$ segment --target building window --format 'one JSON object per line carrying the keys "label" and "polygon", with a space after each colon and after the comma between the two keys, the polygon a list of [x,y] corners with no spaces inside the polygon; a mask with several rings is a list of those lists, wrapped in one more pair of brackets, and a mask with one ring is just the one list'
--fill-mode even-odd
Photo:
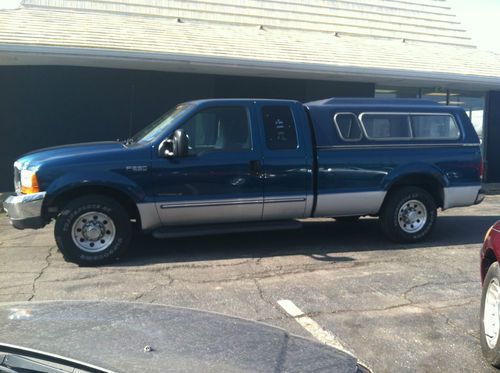
{"label": "building window", "polygon": [[421,91],[421,98],[427,100],[434,101],[440,104],[447,105],[448,101],[448,90],[439,88],[435,88],[429,89],[424,87]]}
{"label": "building window", "polygon": [[399,98],[419,98],[419,89],[412,87],[377,87],[375,91],[375,97],[380,98],[392,99]]}
{"label": "building window", "polygon": [[449,104],[463,107],[465,111],[469,117],[482,143],[483,135],[483,120],[485,100],[485,94],[482,92],[476,92],[455,90],[451,90]]}

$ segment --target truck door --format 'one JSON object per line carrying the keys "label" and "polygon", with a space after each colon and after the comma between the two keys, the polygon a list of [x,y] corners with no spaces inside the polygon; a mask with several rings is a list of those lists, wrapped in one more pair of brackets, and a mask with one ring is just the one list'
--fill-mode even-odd
{"label": "truck door", "polygon": [[263,220],[274,220],[306,217],[310,215],[313,201],[312,174],[312,143],[311,134],[307,123],[308,119],[302,106],[298,103],[292,103],[272,101],[257,101],[257,114],[260,124],[263,154],[264,188],[264,203]]}
{"label": "truck door", "polygon": [[188,136],[188,155],[180,158],[163,158],[153,154],[154,186],[157,210],[164,225],[178,225],[220,223],[250,221],[258,221],[262,219],[263,201],[263,180],[261,176],[261,151],[256,126],[252,125],[255,109],[252,102],[229,102],[204,104],[197,113],[180,126]]}

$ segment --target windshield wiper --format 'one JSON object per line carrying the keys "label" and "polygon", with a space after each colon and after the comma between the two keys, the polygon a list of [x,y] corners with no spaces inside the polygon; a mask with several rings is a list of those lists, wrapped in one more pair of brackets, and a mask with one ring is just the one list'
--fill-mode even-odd
{"label": "windshield wiper", "polygon": [[49,371],[43,370],[35,370],[23,368],[18,368],[12,369],[8,367],[4,366],[0,366],[0,373],[46,373]]}
{"label": "windshield wiper", "polygon": [[121,143],[125,145],[129,145],[135,143],[135,140],[132,138],[128,138],[124,140],[117,139],[116,141]]}
{"label": "windshield wiper", "polygon": [[14,354],[10,354],[0,353],[0,373],[53,373],[72,372],[75,370],[71,367],[68,367],[66,371],[62,365],[58,364],[57,367],[49,365],[49,362],[45,363],[39,360],[36,360],[19,355]]}

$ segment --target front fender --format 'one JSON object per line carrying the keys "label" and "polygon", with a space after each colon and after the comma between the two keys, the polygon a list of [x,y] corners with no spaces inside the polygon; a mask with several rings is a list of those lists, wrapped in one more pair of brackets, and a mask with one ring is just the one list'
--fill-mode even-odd
{"label": "front fender", "polygon": [[109,189],[113,189],[117,191],[125,194],[136,203],[144,202],[147,198],[145,190],[135,181],[118,173],[107,171],[93,171],[89,176],[89,173],[80,171],[66,173],[51,182],[46,191],[46,205],[50,206],[58,196],[64,193],[77,188],[94,187],[101,187]]}

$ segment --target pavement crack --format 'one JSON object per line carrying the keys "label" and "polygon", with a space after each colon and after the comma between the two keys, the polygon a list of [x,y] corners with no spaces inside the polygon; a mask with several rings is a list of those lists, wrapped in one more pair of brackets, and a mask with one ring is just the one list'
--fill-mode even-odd
{"label": "pavement crack", "polygon": [[[135,296],[136,297],[132,300],[135,301],[139,301],[147,295],[151,294],[152,293],[157,289],[164,286],[170,286],[175,281],[170,274],[161,272],[161,275],[166,277],[168,281],[167,283],[157,283],[150,288],[149,290],[142,292]],[[152,302],[150,301],[150,303],[154,303]]]}
{"label": "pavement crack", "polygon": [[315,265],[291,266],[284,268],[281,266],[271,269],[258,272],[247,273],[221,279],[210,279],[197,281],[186,279],[178,280],[186,283],[195,284],[227,283],[245,280],[260,280],[275,277],[281,277],[300,274],[313,273],[331,268],[332,262],[321,266]]}
{"label": "pavement crack", "polygon": [[429,285],[432,283],[429,281],[425,281],[425,282],[418,284],[414,285],[409,288],[404,292],[401,295],[401,297],[412,304],[413,302],[413,300],[409,299],[408,296],[411,292],[418,288],[424,287]]}
{"label": "pavement crack", "polygon": [[292,318],[289,316],[283,316],[279,317],[275,317],[263,318],[258,318],[254,321],[266,323],[270,323],[274,321],[279,321],[286,320]]}
{"label": "pavement crack", "polygon": [[446,316],[439,312],[435,311],[432,311],[439,315],[445,318],[445,320],[446,324],[464,333],[470,337],[475,339],[475,340],[479,341],[480,339],[478,336],[473,334],[468,330],[456,324],[452,321],[450,317]]}
{"label": "pavement crack", "polygon": [[399,308],[406,307],[410,307],[414,306],[410,303],[401,303],[385,307],[376,308],[362,309],[343,309],[331,311],[313,311],[304,313],[303,316],[312,317],[310,318],[325,315],[341,314],[348,313],[354,313],[373,312],[377,312],[377,311],[381,312]]}
{"label": "pavement crack", "polygon": [[281,314],[287,316],[287,315],[280,306],[279,308],[276,303],[268,299],[264,296],[264,292],[262,287],[258,280],[259,279],[254,278],[253,281],[257,289],[259,297],[263,302],[269,305],[275,310],[276,310]]}
{"label": "pavement crack", "polygon": [[[449,284],[444,282],[439,282],[425,281],[425,282],[418,284],[412,286],[400,295],[402,298],[414,305],[415,301],[409,297],[409,294],[415,290],[422,287],[431,286],[445,287],[449,286]],[[462,285],[471,283],[475,283],[478,281],[476,280],[464,280],[466,281],[456,282],[455,281],[454,285]]]}
{"label": "pavement crack", "polygon": [[157,289],[161,284],[157,284],[153,286],[148,290],[144,292],[139,293],[138,295],[133,298],[133,301],[138,301],[142,299],[145,296],[151,293]]}
{"label": "pavement crack", "polygon": [[263,290],[259,283],[257,279],[254,278],[253,281],[257,289],[260,299],[266,303],[272,303],[265,299],[265,298],[263,294]]}
{"label": "pavement crack", "polygon": [[30,238],[34,235],[31,233],[28,233],[24,234],[18,235],[14,237],[13,236],[11,240],[13,241],[20,240],[28,238]]}
{"label": "pavement crack", "polygon": [[168,286],[172,285],[175,280],[170,274],[166,272],[162,272],[162,276],[163,275],[168,279],[168,283],[165,285]]}
{"label": "pavement crack", "polygon": [[50,267],[51,263],[51,258],[56,248],[57,247],[51,247],[48,252],[47,256],[45,257],[45,261],[46,263],[39,272],[34,279],[32,283],[32,290],[31,295],[28,299],[28,301],[32,301],[34,298],[36,294],[36,285],[38,280],[42,277],[46,270]]}
{"label": "pavement crack", "polygon": [[468,301],[460,303],[449,304],[449,305],[435,307],[429,306],[429,308],[436,311],[440,310],[444,310],[450,308],[460,307],[470,305],[479,301],[478,300],[476,297],[471,297]]}

